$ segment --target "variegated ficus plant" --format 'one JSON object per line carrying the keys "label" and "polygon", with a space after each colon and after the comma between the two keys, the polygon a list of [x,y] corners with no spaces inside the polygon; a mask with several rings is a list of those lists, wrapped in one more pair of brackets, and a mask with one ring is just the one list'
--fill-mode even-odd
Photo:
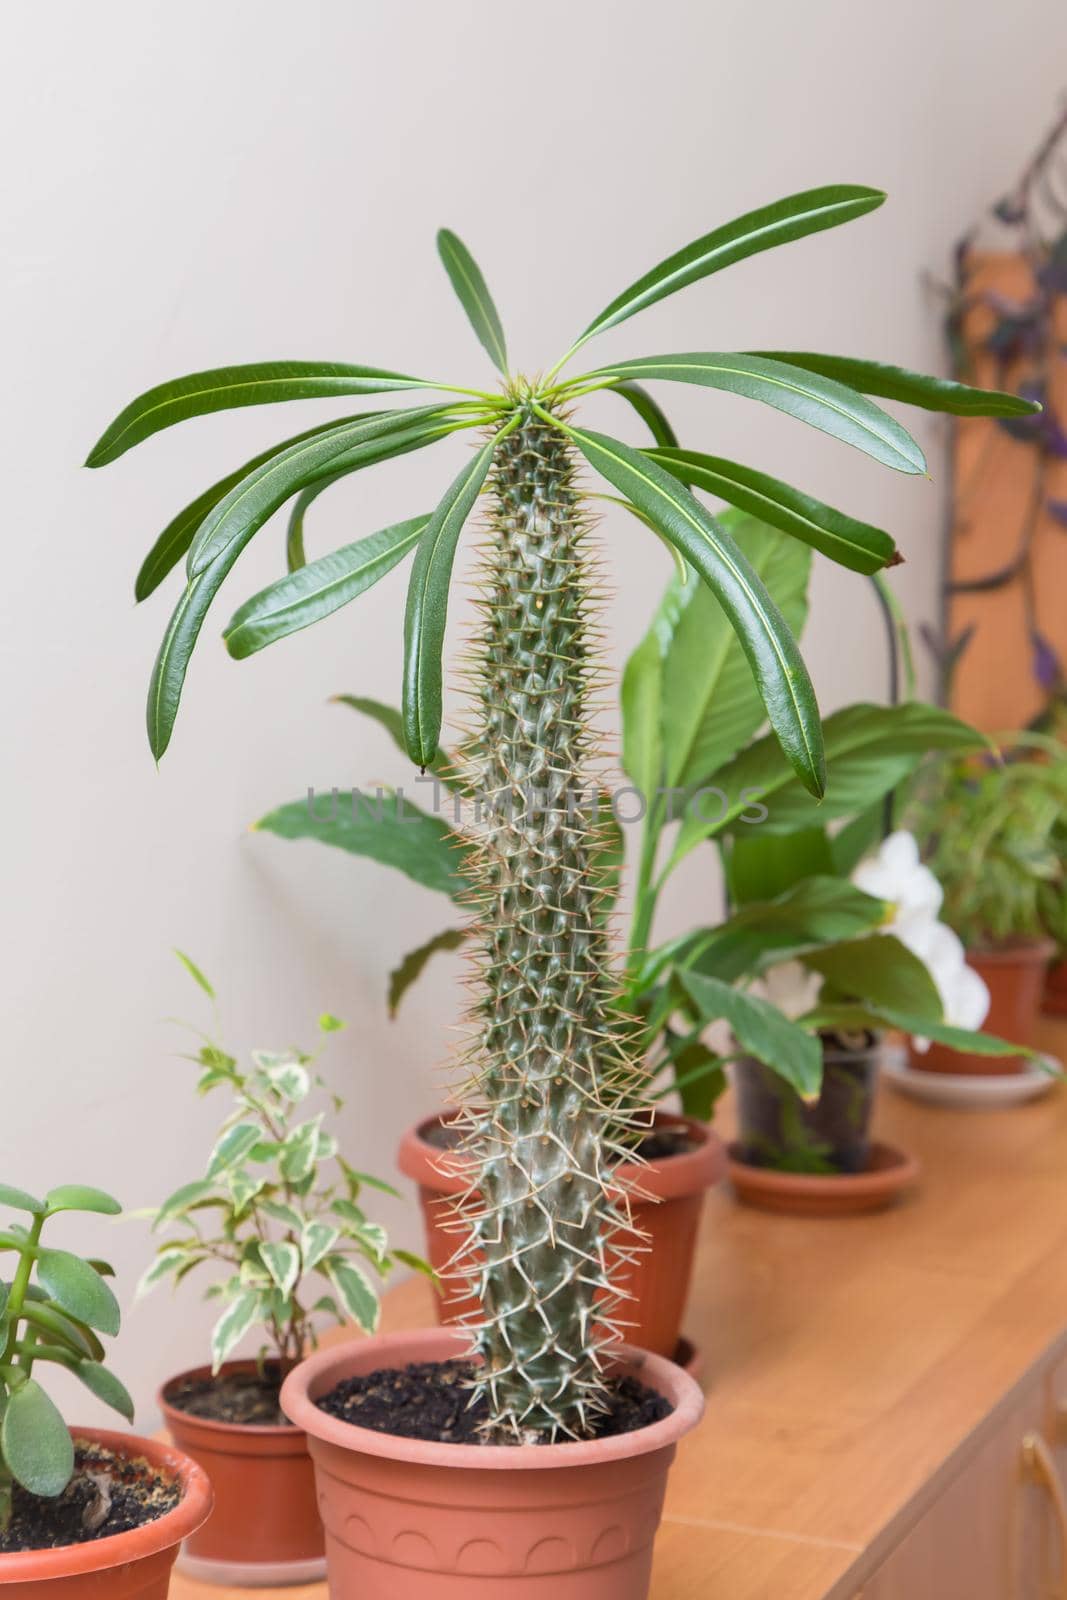
{"label": "variegated ficus plant", "polygon": [[[693,581],[708,584],[739,637],[775,734],[807,788],[818,796],[826,783],[823,739],[813,690],[792,634],[743,551],[693,494],[694,486],[750,510],[850,568],[867,574],[899,560],[892,538],[749,466],[670,446],[641,450],[581,425],[577,402],[597,390],[618,394],[648,421],[658,414],[639,380],[678,381],[726,391],[772,406],[902,472],[922,476],[926,464],[918,444],[871,396],[957,413],[1023,414],[1031,404],[870,361],[802,352],[701,352],[632,357],[573,374],[573,359],[592,339],[680,289],[754,254],[861,217],[884,202],[880,191],[840,184],[797,194],[713,230],[662,262],[617,296],[542,375],[525,377],[510,369],[500,320],[476,263],[452,232],[438,236],[444,266],[479,338],[502,376],[496,390],[452,386],[365,365],[281,361],[198,373],[152,389],[131,403],[103,434],[88,463],[103,466],[158,430],[198,414],[251,404],[430,388],[447,397],[427,405],[352,415],[320,424],[266,451],[202,493],[165,528],[141,568],[135,592],[143,600],[186,555],[186,580],[151,677],[147,729],[157,759],[169,743],[188,662],[211,601],[248,544],[273,513],[292,500],[288,574],[244,604],[224,631],[228,651],[239,659],[338,610],[412,553],[404,630],[403,733],[411,760],[424,769],[436,761],[442,718],[442,650],[456,545],[477,504],[483,505],[479,610],[468,683],[473,714],[460,781],[473,796],[477,881],[471,910],[478,947],[467,1139],[480,1199],[467,1257],[485,1312],[474,1332],[494,1438],[583,1436],[603,1402],[602,1352],[618,1327],[619,1209],[610,1180],[645,1088],[612,999],[618,991],[598,902],[597,826],[598,754],[589,697],[599,669],[594,540],[597,478],[673,550]],[[302,529],[307,503],[329,485],[373,464],[468,431],[477,444],[437,505],[305,564]]]}

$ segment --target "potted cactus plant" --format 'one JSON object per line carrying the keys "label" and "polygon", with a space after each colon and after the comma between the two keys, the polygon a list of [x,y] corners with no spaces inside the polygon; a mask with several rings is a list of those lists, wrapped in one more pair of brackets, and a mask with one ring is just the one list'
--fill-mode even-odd
{"label": "potted cactus plant", "polygon": [[[316,1348],[322,1321],[376,1331],[380,1309],[376,1280],[388,1274],[396,1258],[415,1266],[423,1265],[404,1251],[390,1252],[386,1233],[359,1205],[364,1190],[391,1186],[348,1165],[313,1098],[325,1096],[315,1053],[255,1050],[246,1069],[213,1037],[206,1037],[195,1052],[199,1095],[224,1089],[232,1104],[214,1142],[205,1176],[183,1185],[155,1212],[153,1226],[161,1235],[157,1253],[141,1279],[140,1294],[166,1282],[177,1285],[202,1265],[221,1273],[205,1292],[220,1310],[211,1338],[211,1363],[172,1377],[160,1390],[160,1405],[172,1439],[210,1475],[217,1501],[210,1519],[187,1540],[180,1564],[192,1577],[228,1584],[273,1586],[311,1581],[324,1574],[324,1544],[306,1438],[281,1412],[278,1399],[283,1380],[308,1350]],[[214,1004],[216,992],[199,967],[182,954],[180,959]],[[327,1038],[344,1025],[328,1012],[319,1019],[320,1032]],[[230,1359],[242,1341],[256,1341],[254,1357]],[[336,1113],[343,1103],[333,1096],[325,1102]]]}
{"label": "potted cactus plant", "polygon": [[[438,387],[446,401],[324,424],[277,447],[208,490],[166,527],[142,569],[137,591],[147,593],[187,551],[187,579],[149,686],[149,739],[158,759],[169,743],[188,662],[209,605],[243,550],[275,510],[357,470],[460,431],[478,430],[479,441],[437,506],[302,566],[241,606],[224,635],[231,654],[240,658],[338,609],[413,551],[404,630],[402,729],[411,760],[425,770],[437,757],[443,711],[442,652],[452,570],[459,538],[480,497],[486,510],[478,626],[469,683],[475,723],[461,775],[473,798],[471,914],[479,929],[466,1140],[479,1206],[470,1220],[469,1267],[483,1313],[461,1343],[447,1330],[318,1353],[287,1377],[282,1408],[309,1433],[323,1500],[331,1583],[338,1595],[453,1594],[460,1584],[494,1596],[559,1593],[562,1573],[572,1594],[638,1600],[647,1593],[652,1541],[675,1440],[700,1418],[700,1391],[670,1362],[617,1347],[619,1243],[629,1220],[618,1176],[646,1122],[646,1082],[614,1002],[617,991],[603,918],[598,753],[589,700],[599,671],[591,498],[578,472],[590,467],[716,596],[740,639],[775,734],[802,783],[815,795],[825,790],[825,758],[816,701],[794,637],[742,550],[689,489],[685,469],[578,424],[575,408],[585,394],[601,390],[643,408],[639,379],[676,380],[737,393],[812,424],[897,470],[922,475],[922,450],[871,394],[941,409],[1022,413],[1032,404],[856,359],[799,353],[702,353],[632,358],[566,377],[562,369],[587,342],[679,289],[758,252],[863,216],[883,203],[881,192],[842,184],[795,195],[716,228],[656,266],[614,299],[546,373],[527,379],[509,370],[500,320],[478,267],[453,233],[440,235],[441,255],[462,304],[503,379],[498,390],[462,389],[364,365],[293,361],[197,374],[146,392],[116,417],[88,458],[100,466],[167,425],[211,410],[283,399]],[[867,571],[898,559],[893,539],[748,467],[714,460],[736,504],[758,499],[767,518],[847,565]]]}
{"label": "potted cactus plant", "polygon": [[165,1600],[177,1547],[208,1517],[213,1496],[206,1475],[192,1459],[155,1441],[120,1432],[69,1426],[41,1380],[46,1369],[71,1372],[92,1394],[132,1423],[134,1406],[121,1380],[105,1365],[102,1338],[119,1333],[120,1307],[106,1280],[111,1270],[104,1261],[86,1259],[53,1243],[55,1218],[70,1212],[117,1215],[121,1206],[102,1190],[75,1184],[52,1189],[41,1199],[8,1184],[0,1185],[0,1207],[21,1219],[7,1221],[0,1232],[0,1249],[12,1259],[11,1277],[0,1282],[0,1585],[14,1598],[91,1600],[109,1593]]}

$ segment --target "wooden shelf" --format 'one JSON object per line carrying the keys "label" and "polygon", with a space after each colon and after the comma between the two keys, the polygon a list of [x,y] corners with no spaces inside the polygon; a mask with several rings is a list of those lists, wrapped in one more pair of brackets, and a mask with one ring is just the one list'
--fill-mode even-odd
{"label": "wooden shelf", "polygon": [[[888,1213],[835,1220],[776,1217],[740,1208],[723,1187],[707,1200],[686,1331],[704,1350],[708,1411],[701,1428],[679,1447],[657,1551],[651,1600],[852,1600],[966,1464],[1040,1364],[1067,1346],[1067,1092],[1010,1111],[959,1112],[917,1105],[883,1087],[877,1114],[878,1132],[917,1155],[924,1171],[918,1191]],[[431,1319],[428,1288],[414,1279],[387,1296],[386,1324],[391,1328],[417,1326]],[[177,1575],[171,1600],[252,1600],[253,1590],[214,1590]],[[325,1585],[287,1591],[294,1600],[325,1600]],[[1048,1046],[1067,1056],[1066,1025],[1050,1031]],[[727,1103],[719,1121],[728,1134],[732,1111]]]}

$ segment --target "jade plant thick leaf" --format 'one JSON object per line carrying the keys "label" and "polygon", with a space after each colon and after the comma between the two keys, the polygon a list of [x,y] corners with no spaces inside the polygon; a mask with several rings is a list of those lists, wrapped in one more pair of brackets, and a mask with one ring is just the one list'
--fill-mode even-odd
{"label": "jade plant thick leaf", "polygon": [[132,1422],[134,1405],[121,1381],[103,1364],[105,1352],[99,1335],[118,1335],[120,1307],[106,1279],[112,1272],[105,1262],[87,1259],[44,1242],[44,1230],[55,1216],[71,1211],[116,1216],[121,1205],[98,1188],[67,1184],[50,1190],[42,1199],[10,1185],[0,1184],[0,1207],[25,1218],[0,1227],[0,1252],[12,1261],[11,1275],[0,1278],[0,1532],[10,1524],[14,1483],[35,1496],[54,1498],[63,1493],[73,1473],[75,1457],[72,1437],[60,1411],[39,1379],[46,1364],[72,1373],[99,1399]]}
{"label": "jade plant thick leaf", "polygon": [[[815,697],[792,632],[745,553],[688,487],[689,467],[584,428],[576,404],[592,390],[614,391],[651,419],[658,415],[633,378],[707,384],[781,409],[898,470],[922,477],[925,463],[917,443],[864,392],[883,383],[884,368],[854,361],[844,381],[805,364],[738,352],[641,357],[564,376],[581,346],[670,294],[756,253],[847,222],[879,207],[885,196],[861,185],[833,185],[790,197],[718,227],[651,269],[595,316],[564,356],[539,377],[523,377],[508,366],[502,325],[479,268],[453,233],[440,236],[441,256],[476,333],[503,375],[496,391],[446,384],[359,364],[285,362],[204,372],[156,387],[127,406],[89,456],[100,465],[170,424],[205,411],[322,395],[382,395],[424,387],[448,396],[438,403],[358,414],[288,441],[209,490],[167,526],[139,579],[142,593],[186,553],[186,582],[156,664],[149,695],[149,742],[158,759],[170,742],[189,661],[210,604],[245,549],[274,511],[291,502],[290,573],[243,605],[227,634],[233,654],[245,655],[302,628],[366,589],[412,538],[413,557],[404,628],[402,732],[411,760],[425,768],[437,757],[443,714],[442,659],[455,550],[476,505],[484,506],[478,627],[469,677],[475,724],[460,777],[481,812],[465,860],[479,962],[467,1135],[483,1206],[470,1240],[469,1263],[485,1312],[475,1331],[495,1437],[537,1438],[587,1434],[603,1401],[602,1351],[614,1336],[617,1268],[613,1233],[623,1219],[610,1176],[641,1081],[612,1001],[616,991],[602,913],[604,883],[596,868],[600,811],[575,802],[598,791],[599,775],[589,696],[599,668],[592,500],[583,468],[604,479],[718,598],[742,649],[791,775],[812,796],[825,791],[825,752]],[[476,433],[476,448],[434,508],[401,507],[386,533],[371,531],[342,553],[304,564],[302,526],[310,495],[370,465],[463,431]],[[898,374],[910,400],[1009,415],[1032,409],[1016,398]],[[787,517],[792,537],[823,521],[828,543],[841,540],[841,515],[761,483],[767,520]],[[865,535],[866,558],[893,561],[896,546]],[[656,448],[678,444],[660,425]]]}

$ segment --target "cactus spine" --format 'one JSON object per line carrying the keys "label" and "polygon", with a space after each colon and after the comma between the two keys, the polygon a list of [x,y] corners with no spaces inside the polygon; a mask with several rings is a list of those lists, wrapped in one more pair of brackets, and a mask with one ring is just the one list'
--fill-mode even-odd
{"label": "cactus spine", "polygon": [[619,988],[612,973],[595,874],[597,784],[591,771],[590,695],[597,671],[587,527],[567,436],[526,406],[518,427],[499,445],[490,485],[490,534],[483,551],[480,607],[483,619],[472,670],[478,717],[475,786],[481,797],[478,985],[467,1147],[476,1164],[479,1202],[464,1256],[483,1306],[475,1342],[484,1362],[494,1436],[528,1439],[586,1435],[603,1402],[601,1355],[620,1297],[612,1283],[625,1251],[612,1237],[626,1219],[608,1187],[633,1076],[609,1004]]}

